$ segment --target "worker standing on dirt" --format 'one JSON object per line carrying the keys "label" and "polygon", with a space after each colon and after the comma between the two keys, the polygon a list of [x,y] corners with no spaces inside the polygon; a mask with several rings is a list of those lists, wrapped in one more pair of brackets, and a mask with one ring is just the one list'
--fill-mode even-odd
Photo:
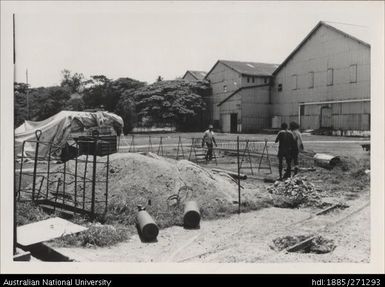
{"label": "worker standing on dirt", "polygon": [[[288,178],[291,176],[291,163],[293,150],[296,148],[296,143],[294,139],[293,134],[288,130],[288,126],[286,123],[282,123],[281,126],[281,130],[279,131],[275,141],[275,143],[279,143],[278,153],[279,165],[279,178],[280,180]],[[283,177],[282,176],[283,162],[283,158],[285,158],[286,164],[286,171]]]}
{"label": "worker standing on dirt", "polygon": [[207,148],[208,148],[207,152],[205,156],[206,161],[209,160],[209,161],[212,160],[213,152],[213,145],[214,143],[217,148],[217,146],[214,135],[213,129],[213,125],[209,125],[209,126],[208,130],[205,131],[202,140],[202,149],[206,143]]}
{"label": "worker standing on dirt", "polygon": [[290,125],[290,131],[292,132],[294,139],[296,143],[296,147],[293,148],[292,159],[293,159],[294,167],[294,175],[296,175],[297,174],[299,169],[298,166],[298,156],[300,151],[301,153],[304,149],[301,134],[299,131],[299,125],[295,122],[291,122]]}

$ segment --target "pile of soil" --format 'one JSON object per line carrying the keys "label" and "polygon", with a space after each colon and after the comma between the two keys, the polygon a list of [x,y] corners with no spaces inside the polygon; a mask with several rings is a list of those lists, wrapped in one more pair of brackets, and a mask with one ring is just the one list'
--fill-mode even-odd
{"label": "pile of soil", "polygon": [[364,171],[370,168],[370,159],[369,157],[358,160],[352,157],[342,156],[339,164],[334,168],[332,172],[322,169],[318,169],[317,172],[307,174],[307,179],[316,185],[316,189],[324,196],[330,196],[342,199],[346,196],[346,200],[349,200],[351,194],[353,199],[357,197],[362,193],[369,190],[370,186],[370,174]]}
{"label": "pile of soil", "polygon": [[[195,200],[200,207],[203,218],[212,218],[217,213],[224,209],[234,209],[233,201],[237,198],[237,186],[230,178],[215,174],[187,160],[178,161],[161,157],[151,154],[149,156],[137,154],[116,154],[111,157],[111,168],[115,170],[111,175],[111,179],[109,208],[110,218],[122,220],[130,224],[132,220],[125,221],[121,214],[127,214],[129,219],[135,213],[138,205],[147,206],[147,210],[155,219],[160,227],[164,227],[182,223],[183,202],[187,200]],[[169,200],[169,198],[176,198],[176,200]]]}
{"label": "pile of soil", "polygon": [[[110,156],[109,163],[108,209],[101,222],[108,224],[118,224],[131,225],[135,224],[136,213],[139,205],[144,206],[161,228],[182,223],[183,207],[183,202],[187,200],[195,200],[200,207],[202,218],[215,218],[225,210],[229,213],[235,212],[236,208],[233,202],[237,199],[237,185],[231,178],[211,172],[190,161],[184,160],[177,161],[172,159],[164,158],[151,153],[146,155],[134,153],[118,153]],[[103,197],[105,199],[105,191],[106,163],[97,164],[96,177],[100,182],[96,182],[96,199],[102,202],[96,205],[96,212],[104,213]],[[66,187],[66,196],[68,201],[73,200],[75,161],[69,161],[66,165],[67,174],[66,181],[70,183]],[[85,156],[81,156],[78,161],[77,169],[78,177],[83,177]],[[77,199],[81,200],[83,185],[82,179],[78,178],[77,182],[78,188]],[[91,178],[92,165],[88,164],[87,178]],[[52,177],[62,177],[61,173],[53,173]],[[89,193],[91,186],[90,181],[86,187]],[[46,190],[45,182],[41,189]],[[54,182],[52,184],[51,190],[55,188]],[[106,160],[100,157],[99,161]],[[169,200],[170,197],[175,199],[177,200]],[[56,181],[51,177],[52,182]]]}
{"label": "pile of soil", "polygon": [[274,206],[279,207],[286,207],[293,208],[298,206],[306,202],[311,203],[315,205],[319,204],[320,198],[315,187],[315,185],[307,181],[306,177],[296,175],[296,176],[289,178],[284,181],[277,181],[271,186],[267,188],[268,192],[272,195],[273,201]]}
{"label": "pile of soil", "polygon": [[[333,240],[325,238],[321,236],[315,236],[304,248],[293,252],[303,253],[307,253],[324,254],[333,251],[336,247]],[[311,237],[312,236],[301,235],[296,236],[289,236],[279,237],[273,240],[273,245],[269,247],[275,250],[280,251],[284,250],[297,244]]]}

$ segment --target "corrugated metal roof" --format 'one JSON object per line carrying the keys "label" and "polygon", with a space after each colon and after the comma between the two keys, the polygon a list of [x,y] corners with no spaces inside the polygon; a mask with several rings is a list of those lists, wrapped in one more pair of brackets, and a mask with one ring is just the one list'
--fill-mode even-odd
{"label": "corrugated metal roof", "polygon": [[188,73],[189,73],[197,80],[203,80],[205,77],[207,73],[208,72],[202,71],[197,71],[187,70],[184,76],[183,75],[183,79],[187,74]]}
{"label": "corrugated metal roof", "polygon": [[223,60],[222,60],[217,61],[225,65],[242,74],[248,75],[259,76],[271,76],[274,71],[279,65],[277,64],[250,62],[233,61]]}

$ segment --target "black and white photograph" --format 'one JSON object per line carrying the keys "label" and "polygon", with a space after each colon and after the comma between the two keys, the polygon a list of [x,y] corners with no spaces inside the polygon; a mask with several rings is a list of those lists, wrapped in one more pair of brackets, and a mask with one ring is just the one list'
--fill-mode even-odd
{"label": "black and white photograph", "polygon": [[140,272],[149,272],[152,267],[207,272],[277,272],[275,264],[286,273],[302,273],[306,268],[318,272],[341,272],[344,264],[354,263],[349,270],[353,272],[384,272],[384,260],[384,1],[298,1],[78,1],[1,1],[1,80],[1,207],[2,269],[11,271],[13,264],[23,264],[23,271],[13,266],[12,272],[24,272],[43,263],[49,274],[85,263],[90,272],[130,272],[135,269],[109,267],[108,263],[147,263]]}

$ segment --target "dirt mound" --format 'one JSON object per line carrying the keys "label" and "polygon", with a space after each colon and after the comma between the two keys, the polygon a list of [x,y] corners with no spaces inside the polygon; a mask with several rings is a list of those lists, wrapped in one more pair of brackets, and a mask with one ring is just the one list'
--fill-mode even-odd
{"label": "dirt mound", "polygon": [[286,207],[293,208],[305,203],[312,205],[318,205],[320,202],[320,198],[315,188],[314,184],[307,181],[306,177],[295,176],[282,181],[276,181],[273,186],[267,188],[268,191],[272,196],[274,206],[279,207]]}
{"label": "dirt mound", "polygon": [[183,194],[184,197],[188,196],[191,199],[202,201],[206,200],[207,196],[215,198],[221,201],[232,201],[235,195],[236,190],[235,185],[230,179],[213,173],[189,161],[185,160],[176,161],[152,155],[148,156],[137,154],[116,154],[110,157],[111,168],[115,173],[110,173],[111,191],[111,195],[116,195],[126,191],[129,193],[130,189],[134,190],[139,189],[150,193],[140,195],[144,197],[136,199],[138,204],[144,204],[151,198],[150,194],[164,196],[166,200],[171,195],[178,194],[180,190],[186,187],[191,190],[190,194]]}
{"label": "dirt mound", "polygon": [[[315,236],[314,238],[305,244],[303,244],[302,248],[296,248],[295,251],[290,251],[288,252],[309,253],[322,254],[332,252],[336,247],[333,240],[325,238],[321,236]],[[273,240],[273,245],[269,246],[274,250],[281,251],[290,247],[292,247],[297,244],[311,238],[311,236],[301,235],[296,236],[289,236],[279,237]]]}
{"label": "dirt mound", "polygon": [[[232,201],[236,199],[237,186],[230,179],[213,173],[193,163],[186,160],[177,161],[160,157],[153,155],[148,156],[137,154],[118,154],[111,157],[111,163],[112,169],[117,170],[111,176],[110,197],[109,208],[110,218],[128,220],[128,223],[133,221],[129,219],[136,213],[137,205],[147,205],[147,209],[151,215],[155,218],[160,227],[178,224],[182,222],[181,216],[183,211],[183,202],[186,200],[196,200],[202,211],[202,217],[208,217],[222,208],[233,208]],[[128,214],[127,218],[122,218],[122,214]],[[169,200],[169,198],[176,198],[176,200]]]}
{"label": "dirt mound", "polygon": [[[101,221],[105,223],[130,225],[134,224],[138,205],[145,206],[147,210],[154,218],[161,228],[168,226],[182,223],[183,205],[184,200],[195,200],[200,207],[203,218],[213,218],[224,209],[231,210],[237,208],[232,202],[237,199],[237,186],[231,178],[214,173],[186,160],[177,161],[172,159],[164,158],[151,153],[146,155],[134,153],[118,153],[110,156],[109,164],[108,195],[108,205],[107,212]],[[78,176],[77,185],[77,200],[81,202],[84,185],[82,179],[85,168],[85,156],[80,156],[76,167],[74,160],[67,162],[66,168],[67,172],[66,181],[70,183],[66,187],[66,201],[74,200],[74,174],[76,168]],[[107,166],[104,158],[99,158],[96,170],[96,200],[100,202],[94,207],[97,213],[103,214],[105,206],[103,199],[105,199],[106,185],[104,181],[106,177]],[[63,177],[59,171],[62,167],[52,173],[50,190],[55,190],[55,178]],[[86,176],[90,180],[92,176],[92,164],[88,164]],[[86,187],[89,197],[91,188],[91,181],[88,181]],[[42,192],[46,189],[45,183],[42,184]],[[169,200],[170,196],[176,200]],[[63,189],[61,187],[59,197]]]}

